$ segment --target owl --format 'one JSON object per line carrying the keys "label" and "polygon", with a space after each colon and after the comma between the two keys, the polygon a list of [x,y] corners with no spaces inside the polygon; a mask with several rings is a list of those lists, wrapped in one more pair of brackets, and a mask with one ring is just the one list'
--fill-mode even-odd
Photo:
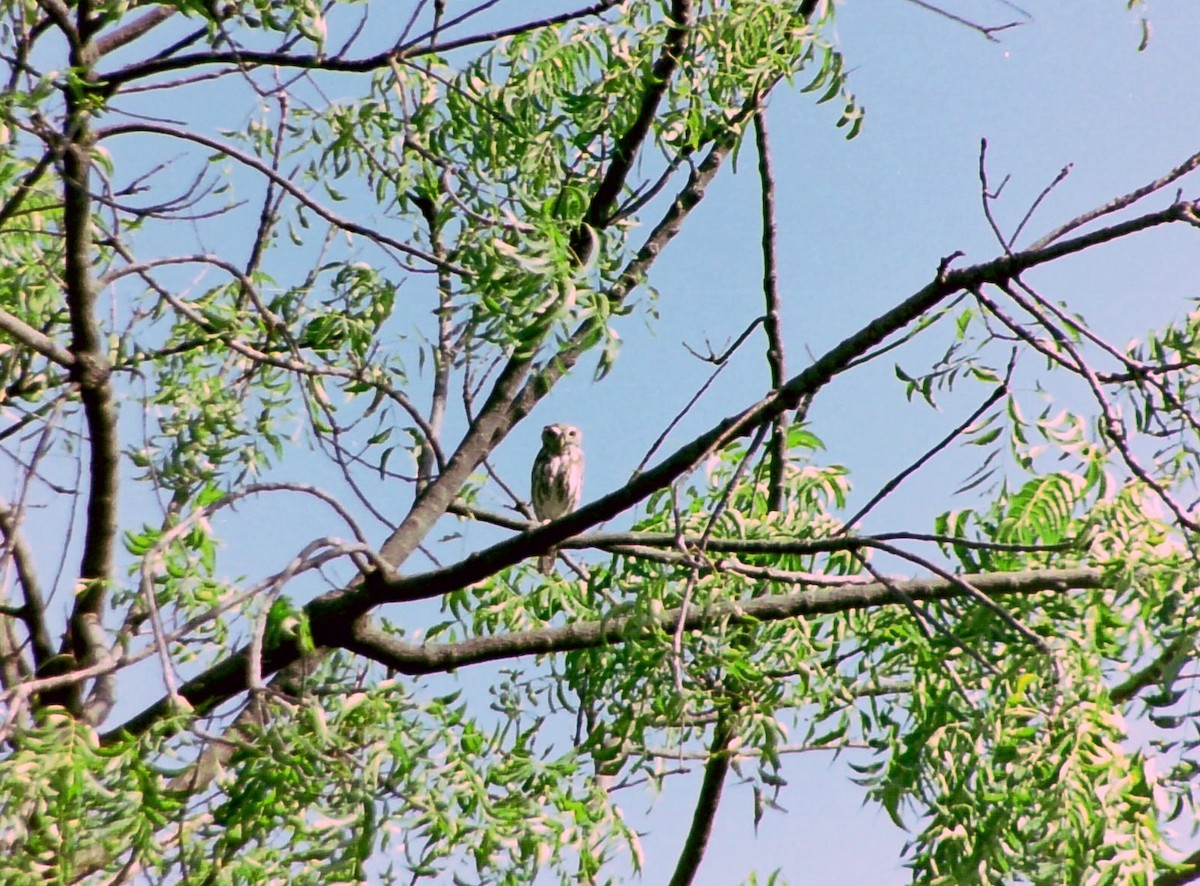
{"label": "owl", "polygon": [[[584,456],[581,446],[582,434],[579,429],[570,425],[558,423],[545,426],[542,432],[542,447],[534,461],[531,479],[531,494],[533,509],[538,519],[544,522],[556,519],[574,510],[580,504],[583,480]],[[543,574],[550,574],[555,565],[556,549],[551,549],[539,559],[539,568]]]}

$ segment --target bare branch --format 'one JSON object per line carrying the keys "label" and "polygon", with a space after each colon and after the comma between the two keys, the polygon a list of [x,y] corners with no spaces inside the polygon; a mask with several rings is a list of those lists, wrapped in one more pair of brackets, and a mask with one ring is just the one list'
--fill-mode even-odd
{"label": "bare branch", "polygon": [[[771,390],[775,390],[785,384],[786,374],[785,352],[781,328],[781,308],[777,277],[775,191],[765,109],[760,106],[754,111],[754,119],[759,171],[762,214],[763,291],[765,302],[763,325],[767,341],[766,357],[770,371]],[[780,413],[774,420],[770,445],[770,471],[768,487],[768,510],[779,511],[783,508],[785,470],[788,450],[787,439],[788,420],[787,413]]]}
{"label": "bare branch", "polygon": [[29,326],[15,316],[0,308],[0,330],[12,337],[18,344],[22,344],[49,359],[60,366],[70,369],[75,363],[75,357],[72,352],[62,347],[50,337]]}
{"label": "bare branch", "polygon": [[1059,172],[1051,182],[1042,191],[1032,203],[1008,240],[1009,247],[1014,246],[1021,233],[1032,218],[1037,209],[1051,192],[1068,177],[1074,165],[1068,162]]}
{"label": "bare branch", "polygon": [[5,555],[2,559],[11,558],[22,593],[22,604],[18,614],[27,629],[35,667],[40,667],[54,656],[55,652],[45,620],[45,598],[41,588],[32,552],[19,526],[17,515],[7,502],[0,501],[0,533],[4,540]]}
{"label": "bare branch", "polygon": [[136,40],[170,18],[178,12],[177,8],[163,5],[153,8],[138,18],[95,40],[93,46],[96,58],[100,58],[125,45]]}
{"label": "bare branch", "polygon": [[708,759],[704,768],[704,775],[696,802],[690,827],[669,886],[690,886],[694,881],[708,844],[731,760],[730,745],[735,735],[736,709],[723,709],[718,716],[710,743]]}
{"label": "bare branch", "polygon": [[[984,26],[953,13],[925,0],[908,0],[913,4],[981,34],[991,42],[999,42],[995,36],[998,32],[1021,26],[1023,22],[1015,21],[995,26]],[[1026,13],[1026,20],[1030,18]]]}
{"label": "bare branch", "polygon": [[[688,402],[673,418],[652,444],[633,472],[635,476],[642,471],[678,424],[683,420],[729,364],[729,359],[763,321],[760,317],[752,321],[729,347],[720,355],[710,355],[705,361],[715,363],[717,368],[713,371]],[[684,347],[695,354],[685,343]]]}
{"label": "bare branch", "polygon": [[855,526],[878,504],[894,491],[903,481],[916,472],[967,430],[995,404],[1008,393],[1013,366],[1011,360],[1005,379],[972,414],[915,461],[883,485],[877,493],[857,512],[845,522],[843,531],[848,532]]}
{"label": "bare branch", "polygon": [[1064,235],[1103,216],[1126,208],[1146,196],[1163,188],[1196,169],[1200,164],[1200,151],[1163,176],[1146,185],[1083,214],[1062,225],[1031,244],[1030,249],[1041,249],[1060,239]]}

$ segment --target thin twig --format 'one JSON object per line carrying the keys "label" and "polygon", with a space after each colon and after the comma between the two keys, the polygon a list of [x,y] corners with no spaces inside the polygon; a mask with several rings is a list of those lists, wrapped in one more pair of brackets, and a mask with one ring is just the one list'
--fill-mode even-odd
{"label": "thin twig", "polygon": [[967,430],[996,403],[1007,394],[1016,356],[1014,351],[1004,380],[967,419],[957,426],[915,461],[884,484],[879,490],[863,507],[844,523],[841,533],[847,533],[861,521],[863,517],[895,490],[904,480],[919,470]]}
{"label": "thin twig", "polygon": [[[652,444],[633,472],[633,476],[639,474],[654,456],[676,426],[683,420],[728,364],[729,359],[762,321],[762,317],[754,319],[729,347],[719,356],[711,355],[707,358],[700,358],[716,364],[716,368],[687,403],[672,419]],[[696,355],[685,343],[684,347]]]}
{"label": "thin twig", "polygon": [[1146,185],[1083,214],[1062,225],[1031,244],[1030,249],[1041,249],[1053,243],[1066,234],[1103,216],[1128,207],[1143,198],[1163,188],[1191,172],[1200,166],[1200,152],[1197,152],[1163,176]]}

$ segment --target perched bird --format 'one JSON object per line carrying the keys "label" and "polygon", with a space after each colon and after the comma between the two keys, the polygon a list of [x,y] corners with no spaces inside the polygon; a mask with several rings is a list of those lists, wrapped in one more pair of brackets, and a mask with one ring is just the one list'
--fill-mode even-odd
{"label": "perched bird", "polygon": [[[545,426],[542,432],[542,447],[534,461],[531,479],[531,494],[533,509],[538,519],[544,522],[556,519],[574,510],[580,504],[583,480],[584,456],[581,446],[582,434],[578,428],[567,424],[558,423]],[[542,574],[550,574],[554,568],[557,551],[551,548],[540,558],[539,567]]]}

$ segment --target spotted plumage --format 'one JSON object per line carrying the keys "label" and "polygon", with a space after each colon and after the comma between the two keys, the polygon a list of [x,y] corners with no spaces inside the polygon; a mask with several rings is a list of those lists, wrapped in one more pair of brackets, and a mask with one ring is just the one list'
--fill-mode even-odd
{"label": "spotted plumage", "polygon": [[[531,494],[533,509],[538,519],[544,522],[556,519],[578,507],[581,499],[584,465],[581,430],[573,426],[559,423],[546,426],[542,432],[542,447],[534,461],[531,479]],[[547,575],[553,570],[557,551],[553,548],[539,559],[540,571]]]}

